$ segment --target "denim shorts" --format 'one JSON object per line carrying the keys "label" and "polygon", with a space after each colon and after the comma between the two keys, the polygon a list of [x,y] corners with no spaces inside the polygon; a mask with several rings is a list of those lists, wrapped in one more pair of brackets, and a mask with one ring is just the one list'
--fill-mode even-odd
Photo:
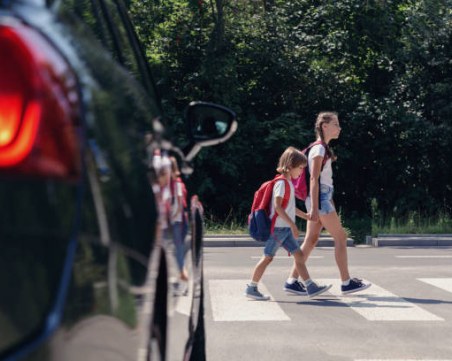
{"label": "denim shorts", "polygon": [[[335,211],[335,208],[333,204],[333,198],[334,188],[326,185],[321,184],[320,187],[320,195],[319,214],[321,215],[325,215]],[[311,207],[311,200],[309,195],[306,199],[305,203],[307,211],[309,212]]]}
{"label": "denim shorts", "polygon": [[265,243],[264,254],[266,256],[273,257],[280,246],[282,246],[291,254],[298,250],[300,246],[297,240],[293,237],[291,229],[287,227],[275,227],[273,233]]}

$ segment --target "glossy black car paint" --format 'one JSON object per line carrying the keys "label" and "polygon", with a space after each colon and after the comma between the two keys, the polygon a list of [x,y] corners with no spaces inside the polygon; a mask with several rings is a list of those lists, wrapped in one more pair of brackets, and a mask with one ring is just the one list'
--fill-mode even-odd
{"label": "glossy black car paint", "polygon": [[[34,32],[56,50],[67,65],[67,72],[74,76],[77,108],[76,141],[79,146],[81,169],[78,178],[70,180],[39,176],[35,177],[0,169],[0,360],[83,360],[205,360],[202,267],[202,211],[197,203],[192,204],[190,212],[191,224],[189,263],[190,271],[189,294],[180,296],[173,292],[174,262],[171,245],[161,237],[157,207],[158,187],[151,187],[154,180],[153,157],[156,151],[177,154],[182,162],[191,160],[200,148],[226,140],[235,130],[234,114],[225,108],[209,104],[191,104],[187,113],[192,130],[188,135],[189,146],[184,155],[166,136],[159,99],[148,67],[123,4],[118,0],[66,0],[56,1],[23,0],[19,1],[0,1],[0,26],[23,27]],[[204,134],[198,122],[210,112],[224,114],[226,129],[213,135]],[[0,56],[9,56],[0,47]],[[185,304],[184,312],[179,311],[181,302]]]}

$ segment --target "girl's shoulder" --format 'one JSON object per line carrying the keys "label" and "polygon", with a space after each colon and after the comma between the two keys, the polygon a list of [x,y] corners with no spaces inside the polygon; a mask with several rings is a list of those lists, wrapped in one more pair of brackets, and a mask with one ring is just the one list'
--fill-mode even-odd
{"label": "girl's shoulder", "polygon": [[319,143],[312,146],[309,153],[310,156],[315,156],[319,155],[324,156],[326,152],[326,147],[323,143]]}

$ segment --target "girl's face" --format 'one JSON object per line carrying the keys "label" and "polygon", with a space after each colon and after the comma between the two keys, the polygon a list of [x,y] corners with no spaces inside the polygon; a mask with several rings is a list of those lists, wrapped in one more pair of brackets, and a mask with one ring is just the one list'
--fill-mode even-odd
{"label": "girl's face", "polygon": [[295,179],[299,177],[300,176],[302,171],[304,167],[305,166],[299,165],[301,166],[295,167],[290,169],[289,173],[291,178]]}
{"label": "girl's face", "polygon": [[322,125],[323,129],[323,133],[325,137],[325,138],[332,139],[336,139],[340,136],[341,129],[338,118],[334,117],[335,118],[328,123],[325,123]]}

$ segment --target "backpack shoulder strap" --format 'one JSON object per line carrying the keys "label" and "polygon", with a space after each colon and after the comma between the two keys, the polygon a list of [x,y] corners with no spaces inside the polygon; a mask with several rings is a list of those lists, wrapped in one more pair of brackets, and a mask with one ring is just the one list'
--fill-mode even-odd
{"label": "backpack shoulder strap", "polygon": [[290,188],[289,181],[282,175],[277,175],[273,180],[273,188],[276,181],[281,180],[283,180],[285,184],[285,190],[283,198],[282,207],[285,209],[287,206],[288,202],[290,198],[290,194],[291,190]]}
{"label": "backpack shoulder strap", "polygon": [[[316,140],[316,141],[312,143],[307,147],[303,150],[303,152],[307,158],[309,153],[309,152],[313,146],[320,144],[325,148],[325,155],[323,158],[322,162],[322,166],[321,170],[323,170],[323,168],[326,163],[330,157],[329,154],[328,149],[328,145],[322,140]],[[308,171],[309,173],[309,168]]]}
{"label": "backpack shoulder strap", "polygon": [[283,199],[282,206],[285,210],[286,209],[290,198],[291,191],[289,182],[284,177],[285,187],[285,191]]}
{"label": "backpack shoulder strap", "polygon": [[[290,198],[291,191],[290,187],[289,182],[283,175],[277,175],[273,180],[273,187],[275,182],[279,180],[284,180],[285,184],[285,189],[282,203],[281,205],[284,210],[287,206]],[[275,209],[275,212],[271,220],[271,226],[270,233],[272,234],[274,230],[276,219],[278,215]]]}

